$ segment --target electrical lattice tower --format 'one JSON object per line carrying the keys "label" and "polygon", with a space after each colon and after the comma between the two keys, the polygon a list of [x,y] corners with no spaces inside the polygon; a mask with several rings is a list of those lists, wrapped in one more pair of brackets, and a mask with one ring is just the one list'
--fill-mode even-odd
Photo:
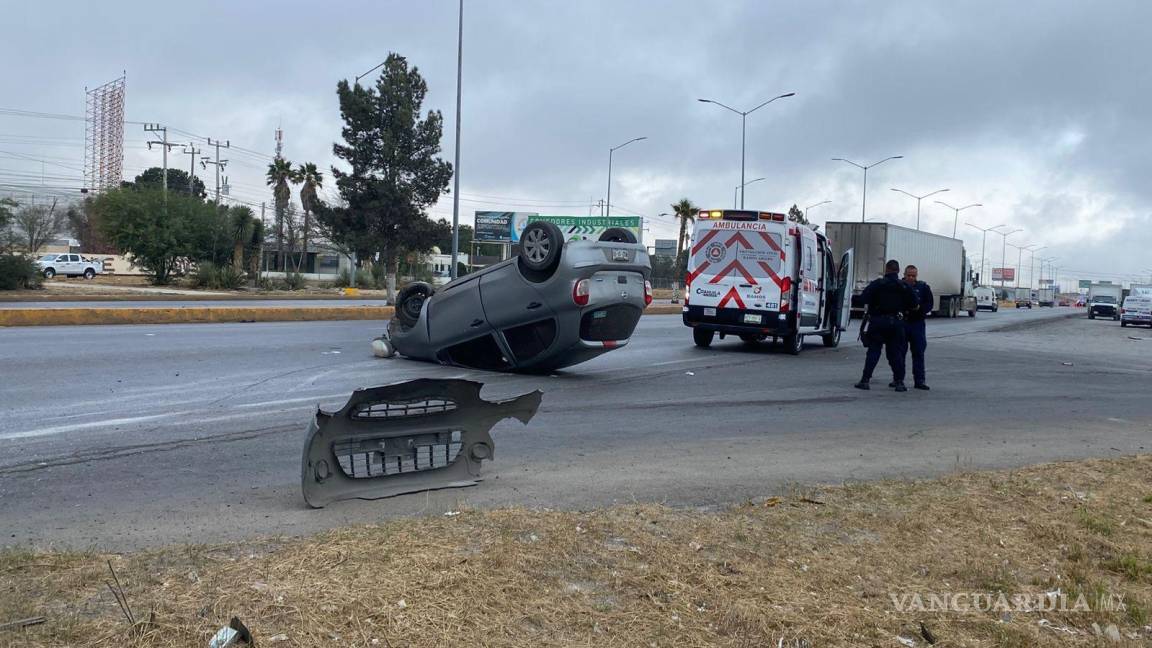
{"label": "electrical lattice tower", "polygon": [[86,188],[91,191],[101,191],[119,186],[122,179],[125,84],[125,77],[124,76],[91,90],[86,89],[85,167],[84,171]]}

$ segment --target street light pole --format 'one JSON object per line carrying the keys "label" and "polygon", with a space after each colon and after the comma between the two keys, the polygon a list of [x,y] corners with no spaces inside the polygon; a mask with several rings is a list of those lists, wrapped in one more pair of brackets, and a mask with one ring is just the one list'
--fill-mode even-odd
{"label": "street light pole", "polygon": [[1030,254],[1030,265],[1029,286],[1036,282],[1036,290],[1040,288],[1039,282],[1035,279],[1035,252],[1047,249],[1048,246],[1041,246],[1029,250]]}
{"label": "street light pole", "polygon": [[622,148],[634,142],[645,140],[648,138],[646,137],[637,137],[639,138],[634,138],[618,146],[610,148],[609,155],[608,177],[607,190],[607,196],[605,206],[605,216],[610,216],[610,207],[612,164],[612,160],[614,151]]}
{"label": "street light pole", "polygon": [[989,231],[994,231],[1007,225],[1002,224],[991,228],[982,228],[970,223],[966,223],[966,225],[982,231],[982,241],[981,264],[981,283],[984,284],[984,279],[988,276],[984,274],[984,265],[987,258],[986,253],[986,236]]}
{"label": "street light pole", "polygon": [[891,188],[892,191],[898,192],[904,194],[917,200],[917,205],[916,228],[919,232],[920,228],[920,208],[922,199],[926,198],[939,193],[951,191],[948,188],[940,189],[921,196],[917,196],[903,190],[895,188]]}
{"label": "street light pole", "polygon": [[954,210],[954,229],[952,238],[956,238],[958,222],[958,216],[959,212],[974,207],[984,206],[979,203],[970,204],[963,207],[958,208],[941,201],[934,201],[937,203]]}
{"label": "street light pole", "polygon": [[864,174],[863,179],[862,206],[862,218],[861,222],[866,222],[865,214],[866,206],[867,174],[869,169],[890,160],[897,159],[902,159],[903,155],[898,155],[889,157],[869,165],[861,165],[852,161],[842,158],[832,158],[833,161],[840,161],[845,162],[863,170]]}
{"label": "street light pole", "polygon": [[1001,264],[1002,268],[1001,285],[1001,289],[1004,289],[1005,280],[1003,274],[1004,266],[1006,258],[1006,248],[1007,246],[1006,241],[1008,236],[1024,231],[1020,228],[1013,230],[1006,233],[1002,232],[996,232],[1002,236],[1002,257]]}
{"label": "street light pole", "polygon": [[450,277],[455,280],[458,275],[459,237],[459,213],[460,197],[459,192],[461,137],[461,109],[462,87],[462,42],[463,20],[463,0],[459,0],[458,31],[458,51],[456,109],[454,170],[453,177],[453,227]]}
{"label": "street light pole", "polygon": [[746,186],[756,182],[761,181],[766,179],[765,177],[761,177],[749,181],[745,183],[734,188],[734,202],[733,206],[735,210],[737,207],[737,193],[744,190]]}
{"label": "street light pole", "polygon": [[807,221],[807,217],[808,211],[813,208],[816,207],[831,203],[833,201],[825,200],[812,205],[810,205],[804,209],[804,216]]}
{"label": "street light pole", "polygon": [[[741,154],[741,166],[740,187],[742,188],[746,185],[745,180],[746,131],[746,117],[751,114],[778,99],[795,96],[795,92],[790,92],[774,97],[747,111],[740,111],[717,101],[702,98],[698,99],[699,102],[715,104],[737,114],[741,115],[742,119]],[[740,209],[744,209],[744,201],[743,190],[741,190],[740,201]]]}

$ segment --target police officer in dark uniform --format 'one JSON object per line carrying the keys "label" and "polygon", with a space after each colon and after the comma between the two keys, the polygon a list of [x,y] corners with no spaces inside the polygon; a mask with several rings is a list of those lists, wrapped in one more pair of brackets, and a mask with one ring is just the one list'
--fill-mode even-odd
{"label": "police officer in dark uniform", "polygon": [[912,359],[912,370],[915,389],[930,390],[926,383],[925,352],[927,344],[925,319],[934,307],[934,297],[930,287],[927,283],[918,280],[918,271],[915,265],[909,265],[905,268],[903,280],[917,299],[918,308],[908,313],[905,322],[905,332],[907,345],[911,351]]}
{"label": "police officer in dark uniform", "polygon": [[868,319],[863,332],[866,336],[868,350],[864,369],[861,380],[853,386],[859,389],[870,389],[869,383],[883,349],[893,373],[892,385],[898,393],[907,391],[904,381],[905,371],[905,335],[904,318],[907,313],[917,308],[917,302],[911,290],[899,278],[900,264],[895,260],[889,260],[885,267],[885,275],[869,284],[863,292],[861,298],[866,307]]}

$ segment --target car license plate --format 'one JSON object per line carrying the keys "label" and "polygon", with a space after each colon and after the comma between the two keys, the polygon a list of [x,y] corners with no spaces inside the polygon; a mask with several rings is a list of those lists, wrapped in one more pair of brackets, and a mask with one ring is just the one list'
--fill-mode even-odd
{"label": "car license plate", "polygon": [[612,252],[612,260],[622,262],[629,262],[631,259],[631,251],[624,249],[614,249]]}
{"label": "car license plate", "polygon": [[709,317],[714,317],[718,314],[716,308],[709,308],[705,307],[704,310],[704,316]]}
{"label": "car license plate", "polygon": [[763,320],[762,315],[756,314],[745,314],[743,318],[744,323],[749,324],[761,324]]}

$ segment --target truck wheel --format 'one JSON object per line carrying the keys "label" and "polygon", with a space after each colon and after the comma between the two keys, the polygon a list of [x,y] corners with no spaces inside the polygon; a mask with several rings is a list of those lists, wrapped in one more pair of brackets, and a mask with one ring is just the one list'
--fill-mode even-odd
{"label": "truck wheel", "polygon": [[697,328],[693,328],[693,337],[695,345],[702,348],[708,348],[712,344],[716,331]]}
{"label": "truck wheel", "polygon": [[1089,318],[1090,320],[1094,320],[1095,318],[1095,314],[1091,312],[1089,314]]}
{"label": "truck wheel", "polygon": [[86,269],[83,276],[84,278],[89,280],[93,278],[94,278],[95,274],[94,270],[90,268]]}
{"label": "truck wheel", "polygon": [[554,223],[536,221],[528,224],[520,237],[520,249],[519,258],[524,267],[534,272],[550,274],[559,262],[564,242],[562,232]]}
{"label": "truck wheel", "polygon": [[54,277],[56,273],[53,268],[46,268],[43,272],[43,277],[50,279]]}
{"label": "truck wheel", "polygon": [[822,336],[821,338],[824,346],[830,348],[834,348],[838,346],[842,332],[837,328],[831,333]]}
{"label": "truck wheel", "polygon": [[422,308],[425,302],[434,292],[433,287],[426,282],[414,282],[404,287],[398,294],[395,309],[395,316],[403,326],[410,328],[414,327],[419,319]]}
{"label": "truck wheel", "polygon": [[790,355],[799,355],[803,347],[803,336],[798,333],[797,333],[783,337],[783,341],[785,349]]}
{"label": "truck wheel", "polygon": [[611,242],[635,244],[637,241],[635,234],[630,230],[623,228],[612,227],[605,230],[600,236],[598,240],[601,242]]}
{"label": "truck wheel", "polygon": [[976,309],[972,309],[968,311],[968,316],[971,318],[975,318],[977,313]]}

